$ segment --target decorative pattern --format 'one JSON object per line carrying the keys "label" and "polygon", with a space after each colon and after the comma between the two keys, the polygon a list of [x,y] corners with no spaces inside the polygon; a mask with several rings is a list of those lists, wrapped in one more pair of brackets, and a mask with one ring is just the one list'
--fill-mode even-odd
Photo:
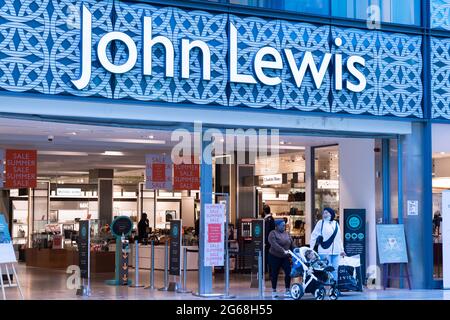
{"label": "decorative pattern", "polygon": [[295,24],[279,20],[267,21],[256,18],[241,18],[234,16],[230,16],[230,20],[238,31],[238,74],[253,74],[253,59],[259,49],[265,46],[276,48],[282,56],[283,70],[268,70],[264,72],[269,76],[280,76],[283,82],[276,86],[267,86],[260,83],[256,84],[248,84],[230,83],[231,88],[229,106],[236,106],[241,105],[258,108],[267,107],[279,109],[296,108],[303,111],[330,111],[328,96],[330,89],[330,77],[327,73],[320,89],[316,89],[310,73],[306,73],[301,88],[297,87],[282,49],[291,49],[296,61],[301,61],[305,51],[311,51],[315,58],[315,62],[319,65],[325,52],[329,52],[329,44],[328,40],[329,26],[316,27],[312,25],[301,23]]}
{"label": "decorative pattern", "polygon": [[[5,0],[0,0],[0,17],[2,21],[0,25],[0,89],[17,92],[37,92],[47,94],[70,94],[80,96],[99,96],[111,98],[112,92],[109,83],[110,75],[99,66],[95,53],[93,55],[92,82],[85,90],[77,90],[72,86],[70,79],[78,78],[80,49],[80,2],[72,0],[23,0],[19,1]],[[100,35],[112,30],[112,23],[111,19],[112,1],[103,1],[89,0],[84,2],[93,13],[93,27],[97,31],[93,36],[93,41],[98,41]]]}
{"label": "decorative pattern", "polygon": [[[422,106],[423,88],[421,78],[422,67],[421,36],[408,36],[400,34],[390,34],[378,31],[370,32],[354,29],[341,29],[333,27],[332,32],[333,39],[340,37],[343,41],[343,45],[339,48],[333,47],[331,52],[343,54],[344,66],[349,55],[359,55],[364,57],[366,62],[363,72],[367,80],[366,89],[360,93],[355,93],[348,90],[335,91],[334,85],[332,91],[333,95],[332,112],[345,112],[354,114],[393,115],[400,117],[423,117]],[[355,81],[349,78],[349,73],[343,73],[343,80]]]}
{"label": "decorative pattern", "polygon": [[[92,55],[93,62],[91,84],[83,90],[77,90],[70,81],[79,77],[80,67],[80,0],[0,0],[0,90],[19,92],[34,92],[57,95],[94,96],[117,99],[217,105],[236,108],[241,107],[264,108],[337,113],[363,114],[381,116],[422,117],[422,78],[421,37],[351,29],[344,29],[278,20],[265,20],[257,18],[245,18],[227,14],[215,14],[199,11],[187,11],[177,8],[108,0],[103,1],[87,0],[82,2],[89,7],[93,17],[93,49],[104,34],[113,30],[127,33],[136,43],[139,52],[136,66],[127,73],[113,76],[99,65],[95,49]],[[361,93],[353,93],[346,90],[338,91],[334,89],[333,62],[331,63],[320,88],[315,88],[310,71],[306,73],[301,87],[297,88],[283,49],[291,49],[299,65],[306,51],[311,51],[317,64],[321,63],[325,52],[342,53],[345,62],[349,54],[363,55],[366,60],[365,74],[367,78],[367,88]],[[253,57],[262,46],[270,46],[279,50],[283,61],[283,70],[264,70],[269,75],[279,75],[283,82],[276,86],[267,86],[260,83],[253,85],[233,83],[228,83],[228,34],[229,20],[234,24],[238,32],[238,73],[253,74]],[[152,52],[153,60],[152,76],[142,76],[142,21],[144,16],[152,16],[152,36],[163,35],[171,40],[175,48],[174,78],[165,77],[165,53],[162,45],[155,45]],[[211,81],[202,80],[202,57],[199,49],[192,49],[190,60],[190,79],[182,79],[180,72],[180,41],[184,39],[206,41],[211,51]],[[122,42],[115,42],[114,47],[110,47],[109,60],[118,65],[127,59],[128,52]],[[336,48],[332,41],[338,35],[344,40],[342,47]],[[348,77],[344,67],[344,81]]]}
{"label": "decorative pattern", "polygon": [[450,30],[450,0],[431,0],[431,20],[430,22],[431,28],[438,28],[443,29]]}
{"label": "decorative pattern", "polygon": [[450,119],[450,39],[441,39],[431,37],[431,82],[432,118],[439,118]]}
{"label": "decorative pattern", "polygon": [[[223,14],[213,15],[205,12],[195,11],[188,12],[175,8],[166,7],[158,8],[147,5],[130,5],[120,1],[116,6],[117,17],[115,29],[126,33],[132,37],[137,44],[138,52],[142,52],[142,21],[144,16],[152,17],[152,35],[164,35],[173,43],[175,51],[174,78],[165,78],[165,54],[163,45],[155,45],[152,49],[152,76],[143,76],[142,63],[142,54],[138,55],[137,65],[129,72],[116,77],[117,81],[114,92],[114,98],[132,98],[140,100],[164,101],[177,103],[182,102],[190,102],[196,104],[212,104],[227,105],[226,87],[228,78],[228,73],[226,57],[228,45],[226,31],[227,15]],[[201,40],[207,43],[211,52],[211,81],[202,80],[201,51],[197,48],[191,49],[190,62],[190,79],[182,79],[180,67],[181,55],[181,39]],[[127,53],[123,45],[118,44],[115,64],[121,64],[127,59]]]}

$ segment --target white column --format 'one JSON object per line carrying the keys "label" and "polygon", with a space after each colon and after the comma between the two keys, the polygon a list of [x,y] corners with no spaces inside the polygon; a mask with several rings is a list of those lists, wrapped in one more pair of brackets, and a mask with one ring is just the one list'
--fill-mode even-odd
{"label": "white column", "polygon": [[312,221],[312,196],[314,191],[313,188],[313,184],[311,172],[311,169],[314,165],[314,163],[311,163],[311,147],[307,146],[309,147],[305,147],[305,240],[307,244],[309,244],[312,227],[311,225]]}
{"label": "white column", "polygon": [[339,144],[339,161],[340,203],[340,208],[341,226],[343,226],[343,211],[345,208],[366,209],[366,227],[367,239],[366,246],[367,250],[366,261],[367,267],[371,265],[376,265],[376,228],[375,205],[376,198],[375,189],[375,162],[374,149],[375,143],[373,139],[342,139]]}

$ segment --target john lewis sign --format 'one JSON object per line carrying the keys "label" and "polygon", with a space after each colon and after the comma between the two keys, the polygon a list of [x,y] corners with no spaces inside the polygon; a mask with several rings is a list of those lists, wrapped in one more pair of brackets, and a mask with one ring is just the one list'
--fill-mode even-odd
{"label": "john lewis sign", "polygon": [[[322,57],[315,57],[311,51],[305,51],[301,60],[295,58],[292,48],[284,48],[280,50],[271,46],[262,46],[255,54],[252,63],[252,74],[240,73],[238,69],[238,60],[243,57],[239,55],[238,45],[239,39],[236,26],[230,20],[228,34],[228,77],[230,83],[253,84],[261,83],[267,86],[276,86],[282,84],[282,78],[278,75],[271,74],[269,70],[280,70],[284,68],[282,54],[297,88],[301,88],[306,72],[310,72],[316,89],[320,89],[324,81],[327,72],[331,71],[334,76],[334,88],[338,91],[346,89],[353,92],[362,92],[366,87],[367,81],[361,69],[365,67],[365,58],[357,55],[350,55],[344,65],[342,54],[325,52]],[[152,76],[153,64],[153,46],[163,45],[165,56],[164,76],[169,78],[178,77],[185,79],[190,79],[191,51],[195,48],[202,53],[196,55],[201,61],[202,70],[201,75],[202,80],[211,81],[213,76],[211,70],[211,50],[206,41],[183,38],[177,44],[164,35],[155,35],[152,28],[152,16],[144,16],[142,22],[142,50],[138,53],[138,46],[130,35],[124,32],[112,31],[105,34],[99,39],[96,49],[99,62],[104,69],[113,74],[124,74],[131,71],[135,67],[138,60],[138,55],[142,54],[142,75],[147,76]],[[71,80],[79,91],[89,86],[92,76],[92,14],[87,7],[82,5],[81,47],[80,78]],[[109,46],[115,41],[120,41],[125,47],[128,54],[124,61],[117,63],[112,62],[109,57]],[[175,61],[175,46],[180,46],[181,57],[180,61]],[[338,36],[334,41],[334,45],[337,49],[342,46],[343,42]],[[175,63],[180,63],[181,74],[175,75]],[[343,76],[346,71],[351,76],[344,80]],[[315,63],[318,58],[322,59],[319,63]]]}

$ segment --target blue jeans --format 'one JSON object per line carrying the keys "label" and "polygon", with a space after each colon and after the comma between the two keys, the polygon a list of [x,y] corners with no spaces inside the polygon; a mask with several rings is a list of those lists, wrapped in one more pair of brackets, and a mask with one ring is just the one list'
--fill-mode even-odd
{"label": "blue jeans", "polygon": [[329,265],[333,266],[334,270],[332,273],[333,276],[336,282],[338,279],[338,268],[340,259],[340,255],[322,254],[320,254],[320,258],[323,259],[327,259],[329,263]]}

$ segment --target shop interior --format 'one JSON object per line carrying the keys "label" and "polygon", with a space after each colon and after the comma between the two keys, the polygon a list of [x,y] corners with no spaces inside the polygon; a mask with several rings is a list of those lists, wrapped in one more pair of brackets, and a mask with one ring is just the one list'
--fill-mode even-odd
{"label": "shop interior", "polygon": [[[198,246],[198,238],[195,228],[200,212],[200,199],[199,190],[145,190],[145,154],[150,153],[170,153],[176,142],[171,141],[171,131],[54,123],[26,120],[2,120],[0,127],[0,149],[36,149],[38,157],[38,184],[36,189],[22,189],[2,190],[1,212],[7,212],[14,244],[19,260],[33,266],[62,268],[76,260],[78,220],[91,219],[92,231],[92,250],[98,253],[98,272],[114,272],[113,256],[107,253],[114,250],[114,242],[100,218],[102,207],[100,183],[104,179],[112,181],[112,204],[110,218],[126,215],[130,217],[136,230],[141,213],[147,213],[150,227],[150,238],[161,244],[168,233],[169,219],[181,219],[184,231],[183,246]],[[271,157],[257,157],[254,164],[237,165],[217,164],[222,155],[215,155],[213,168],[214,192],[230,193],[230,204],[231,242],[244,246],[243,239],[251,240],[246,233],[245,222],[251,218],[261,218],[263,204],[269,205],[276,219],[285,219],[289,231],[298,245],[308,244],[311,228],[319,217],[322,208],[331,205],[339,215],[342,204],[340,197],[341,183],[347,183],[348,188],[358,188],[341,179],[340,153],[342,145],[350,144],[349,139],[309,136],[280,136],[278,164]],[[40,263],[44,256],[43,250],[71,252],[68,257]],[[367,139],[367,149],[373,151],[374,139]],[[370,205],[375,210],[375,192],[373,187]],[[366,175],[374,176],[374,168],[369,166],[369,172],[365,169]],[[140,266],[145,269],[149,262],[144,261]],[[344,168],[349,172],[354,170],[351,165]],[[156,213],[153,205],[156,197]],[[31,250],[40,250],[38,255]]]}

